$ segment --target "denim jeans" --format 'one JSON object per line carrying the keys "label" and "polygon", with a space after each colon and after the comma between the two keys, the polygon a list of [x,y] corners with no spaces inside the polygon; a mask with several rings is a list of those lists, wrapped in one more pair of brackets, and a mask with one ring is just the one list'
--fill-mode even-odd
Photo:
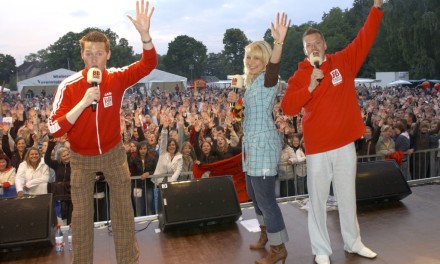
{"label": "denim jeans", "polygon": [[270,246],[271,245],[278,245],[288,241],[288,236],[282,214],[275,197],[275,187],[276,177],[272,176],[252,176],[246,175],[246,185],[248,194],[252,200],[259,224],[266,226]]}

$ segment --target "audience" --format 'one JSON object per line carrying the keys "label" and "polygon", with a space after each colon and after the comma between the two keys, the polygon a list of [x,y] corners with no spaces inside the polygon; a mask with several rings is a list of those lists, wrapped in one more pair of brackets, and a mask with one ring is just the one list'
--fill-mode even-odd
{"label": "audience", "polygon": [[[141,201],[151,202],[154,185],[160,183],[164,179],[151,177],[152,174],[167,173],[173,174],[166,181],[185,180],[191,179],[192,167],[196,164],[207,164],[231,157],[241,152],[242,131],[240,122],[229,113],[230,106],[226,99],[229,90],[210,86],[205,89],[167,92],[159,91],[148,96],[140,89],[131,89],[125,95],[121,115],[121,129],[132,176],[142,176],[133,184],[133,200],[137,215],[154,214],[153,204],[146,204]],[[423,151],[439,147],[440,106],[439,93],[433,89],[429,93],[419,88],[366,86],[358,85],[359,102],[367,128],[364,136],[356,142],[357,153],[360,157],[359,161],[375,160],[375,157],[361,158],[366,155],[377,155],[385,158],[396,158],[393,153],[402,151],[401,168],[407,180],[429,177],[430,173],[429,153]],[[61,150],[70,148],[66,137],[59,138],[56,142],[49,142],[46,121],[50,112],[52,99],[50,94],[23,99],[14,94],[2,94],[1,107],[2,117],[12,117],[12,122],[1,122],[2,142],[0,157],[0,182],[4,186],[15,186],[20,196],[27,194],[47,193],[50,175],[48,166],[43,163],[42,156],[48,157],[46,164],[50,164],[49,159],[63,166]],[[280,196],[308,193],[305,186],[306,168],[304,150],[301,146],[302,138],[301,114],[294,117],[284,116],[277,102],[273,110],[273,116],[280,131],[286,138],[283,159],[280,163]],[[436,171],[440,171],[440,154],[435,157]],[[28,176],[33,170],[39,176],[32,179]],[[140,192],[134,189],[143,186],[147,187]],[[55,168],[56,183],[60,177]],[[296,177],[297,187],[292,183]],[[141,141],[142,151],[137,146]],[[148,166],[144,166],[147,158]]]}

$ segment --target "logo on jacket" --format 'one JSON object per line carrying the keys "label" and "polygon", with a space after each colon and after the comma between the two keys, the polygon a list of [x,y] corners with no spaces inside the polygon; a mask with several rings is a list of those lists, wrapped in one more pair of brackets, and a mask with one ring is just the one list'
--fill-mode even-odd
{"label": "logo on jacket", "polygon": [[110,93],[106,93],[103,98],[104,108],[107,108],[112,106],[113,105],[112,102],[112,94]]}
{"label": "logo on jacket", "polygon": [[332,71],[331,70],[330,74],[332,78],[332,82],[333,86],[335,86],[341,84],[343,80],[341,75],[338,69],[336,69]]}

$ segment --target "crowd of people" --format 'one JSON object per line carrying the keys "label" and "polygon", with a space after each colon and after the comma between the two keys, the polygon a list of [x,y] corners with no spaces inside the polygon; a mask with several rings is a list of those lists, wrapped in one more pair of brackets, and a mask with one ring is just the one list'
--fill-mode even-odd
{"label": "crowd of people", "polygon": [[[242,125],[230,114],[230,105],[227,99],[229,90],[208,85],[206,89],[180,91],[176,93],[163,92],[147,96],[138,89],[133,88],[125,94],[120,114],[123,140],[129,162],[131,175],[143,177],[132,184],[141,187],[145,181],[150,191],[154,187],[148,176],[154,174],[159,157],[160,139],[165,131],[170,138],[175,138],[182,157],[182,173],[191,172],[193,163],[202,164],[210,163],[241,153]],[[397,151],[403,151],[404,155],[400,158],[402,169],[407,180],[427,177],[426,168],[423,175],[407,175],[412,171],[419,172],[420,170],[409,170],[409,157],[415,151],[438,148],[440,119],[440,93],[433,89],[417,88],[405,86],[388,87],[357,85],[360,109],[367,128],[363,136],[356,141],[356,149],[358,156],[388,156]],[[0,163],[5,160],[5,169],[0,169],[0,180],[4,188],[15,185],[15,174],[11,176],[13,171],[17,172],[20,164],[25,160],[25,154],[30,147],[36,147],[40,152],[40,159],[53,170],[52,175],[45,176],[49,182],[69,182],[69,176],[55,176],[56,167],[68,166],[70,157],[61,160],[63,155],[59,153],[70,149],[70,144],[65,136],[55,139],[51,138],[47,128],[47,119],[52,106],[52,95],[36,95],[32,98],[23,98],[12,93],[2,95],[2,117],[12,117],[13,123],[2,122],[2,153]],[[305,161],[305,145],[302,136],[301,114],[292,117],[284,115],[280,108],[280,101],[283,93],[282,88],[273,109],[273,116],[279,132],[284,135],[284,140],[278,173],[280,182],[279,197],[290,196],[294,189],[292,178],[296,175],[302,177],[307,175],[304,168],[288,166]],[[183,174],[179,179],[188,179],[188,174]],[[425,163],[418,161],[413,166],[418,166]],[[369,160],[380,157],[370,157],[362,160]],[[57,160],[57,166],[49,165]],[[151,215],[154,209],[147,209]],[[30,188],[26,193],[33,194]],[[426,158],[419,156],[417,160]],[[144,210],[140,215],[146,215]],[[291,186],[286,189],[285,184]]]}
{"label": "crowd of people", "polygon": [[[345,250],[371,259],[377,255],[360,242],[354,202],[354,180],[356,160],[395,159],[407,180],[429,177],[429,166],[427,154],[413,157],[413,152],[439,148],[440,110],[440,93],[433,88],[358,86],[354,88],[354,76],[346,77],[347,97],[342,96],[337,89],[326,92],[328,87],[344,83],[337,73],[324,74],[328,60],[340,61],[339,57],[325,54],[327,48],[322,32],[311,28],[303,35],[304,51],[307,58],[289,81],[287,89],[277,81],[283,43],[290,22],[284,12],[272,25],[273,49],[266,41],[257,41],[247,45],[244,62],[246,93],[238,94],[225,89],[209,85],[205,88],[155,92],[147,95],[137,86],[124,90],[134,82],[123,74],[116,76],[122,83],[111,105],[100,99],[100,91],[84,82],[76,84],[84,93],[79,95],[68,94],[71,84],[59,87],[58,94],[64,93],[74,98],[47,94],[42,94],[24,98],[14,94],[1,94],[2,137],[0,159],[0,182],[3,191],[15,189],[15,196],[53,193],[57,215],[63,225],[76,221],[76,226],[89,226],[83,219],[91,219],[91,198],[100,199],[102,191],[94,191],[91,184],[98,180],[107,179],[110,186],[118,185],[117,191],[112,191],[112,209],[121,220],[120,226],[132,226],[130,218],[131,212],[126,205],[130,204],[136,216],[156,214],[158,185],[162,183],[190,179],[193,166],[214,163],[243,153],[243,170],[246,175],[247,191],[252,200],[261,230],[260,239],[251,245],[251,249],[264,248],[268,241],[271,249],[268,255],[256,263],[270,263],[287,258],[287,252],[284,243],[289,240],[283,219],[275,198],[294,195],[299,192],[310,194],[312,209],[309,213],[309,225],[313,251],[316,263],[330,263],[331,249],[325,226],[325,205],[322,198],[328,194],[331,181],[338,198],[348,197],[340,207],[344,219],[352,219],[343,223],[343,229],[353,235],[344,237]],[[105,35],[93,32],[81,39],[81,50],[86,69],[97,67],[108,74],[104,64],[110,55]],[[138,77],[148,74],[155,66],[155,52],[149,34],[149,21],[154,8],[150,9],[142,3],[137,10],[137,19],[130,18],[141,35],[144,51],[140,64],[144,67]],[[382,1],[376,0],[365,25],[370,32],[360,34],[354,43],[361,39],[372,45],[382,14],[380,8]],[[138,258],[136,239],[128,246],[118,245],[117,258],[122,264],[125,259]],[[82,250],[86,255],[76,257],[89,260],[93,255],[87,247],[91,242],[84,230],[76,229],[76,237],[87,242]],[[239,114],[229,105],[244,97],[244,103]],[[349,71],[341,65],[340,70],[355,73],[364,62],[361,57]],[[95,122],[99,123],[86,141],[83,134]],[[102,142],[90,142],[97,134],[109,132]],[[98,120],[94,114],[100,111],[108,118]],[[130,230],[119,233],[120,237],[132,237]],[[350,57],[355,45],[343,51]],[[97,109],[88,107],[98,100]],[[364,57],[369,53],[367,47],[363,52]],[[103,80],[102,89],[109,85]],[[113,106],[111,112],[104,109]],[[129,71],[140,71],[140,67]]]}

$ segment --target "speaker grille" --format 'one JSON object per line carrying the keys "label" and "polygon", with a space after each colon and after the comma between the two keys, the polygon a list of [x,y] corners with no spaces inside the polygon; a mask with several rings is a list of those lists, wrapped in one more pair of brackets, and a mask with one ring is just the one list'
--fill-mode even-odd
{"label": "speaker grille", "polygon": [[50,241],[52,232],[54,225],[54,214],[51,194],[39,195],[20,198],[16,198],[0,199],[0,247],[2,246],[26,244],[43,241]]}
{"label": "speaker grille", "polygon": [[191,181],[180,182],[161,184],[159,204],[159,220],[163,226],[190,223],[205,223],[213,220],[220,221],[236,221],[241,214],[241,210],[233,183],[231,177],[214,177],[212,178],[202,179]]}

